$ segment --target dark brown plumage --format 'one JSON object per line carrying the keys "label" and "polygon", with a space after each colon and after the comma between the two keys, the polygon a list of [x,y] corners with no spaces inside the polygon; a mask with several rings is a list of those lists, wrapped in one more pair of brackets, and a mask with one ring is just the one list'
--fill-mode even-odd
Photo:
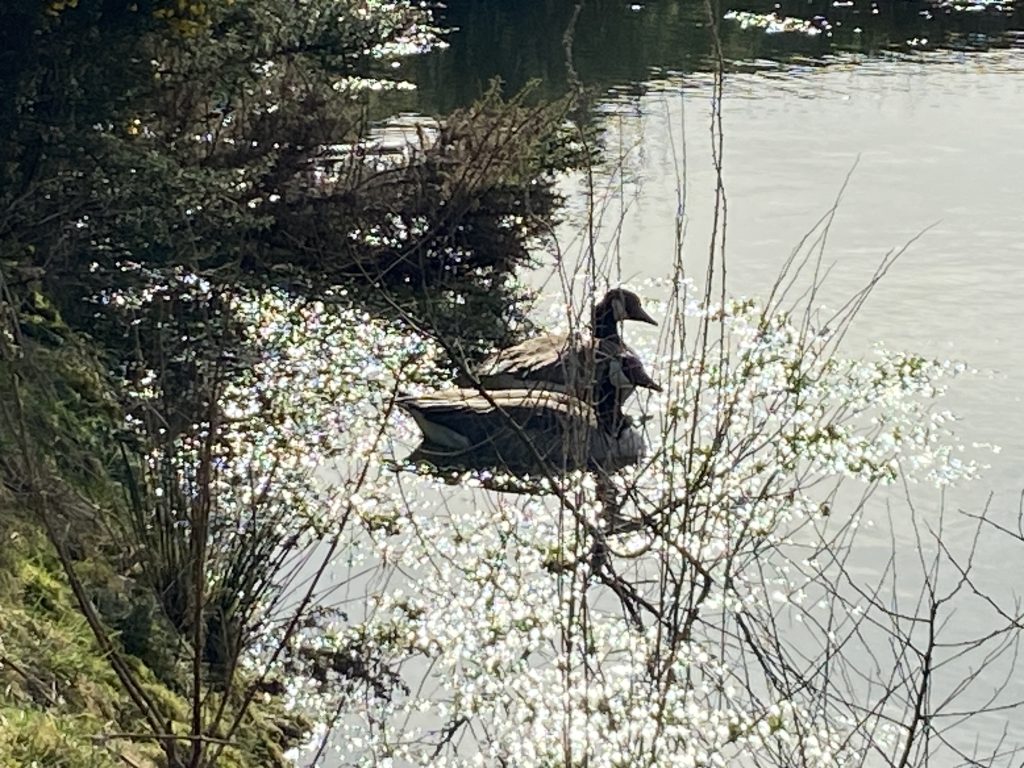
{"label": "dark brown plumage", "polygon": [[599,382],[597,400],[593,405],[569,393],[537,389],[509,389],[492,391],[482,394],[473,389],[456,389],[420,396],[402,396],[395,403],[413,417],[424,436],[424,441],[414,453],[413,459],[428,459],[444,466],[502,467],[515,472],[546,471],[558,472],[587,467],[610,471],[639,461],[645,453],[644,439],[621,409],[623,394],[640,385],[660,389],[646,373],[639,359],[634,356],[611,359],[609,376]]}
{"label": "dark brown plumage", "polygon": [[[592,323],[593,338],[587,339],[578,334],[543,334],[496,353],[486,360],[477,371],[477,378],[484,389],[493,390],[514,388],[547,390],[564,392],[597,402],[595,385],[609,376],[609,362],[617,358],[632,356],[639,364],[639,358],[621,339],[618,329],[618,322],[629,319],[656,325],[656,321],[642,308],[639,296],[618,287],[608,292],[594,308]],[[659,389],[645,373],[645,382],[637,385]]]}

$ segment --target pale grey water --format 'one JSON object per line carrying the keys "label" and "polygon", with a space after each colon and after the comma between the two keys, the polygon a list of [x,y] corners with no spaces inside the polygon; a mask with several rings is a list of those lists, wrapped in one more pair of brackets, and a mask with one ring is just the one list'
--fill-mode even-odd
{"label": "pale grey water", "polygon": [[[1004,448],[987,474],[987,485],[1012,494],[1024,488],[1024,407],[1024,348],[1018,339],[1024,313],[1024,53],[998,53],[939,63],[881,62],[787,73],[783,76],[735,76],[728,80],[723,101],[725,186],[728,199],[728,288],[733,295],[765,295],[788,254],[835,199],[848,173],[852,173],[829,237],[824,260],[833,267],[819,299],[834,307],[862,287],[885,254],[920,235],[876,289],[848,337],[848,350],[865,350],[874,341],[935,356],[964,360],[983,373],[957,385],[950,401],[964,418],[959,430],[967,439],[996,442]],[[659,90],[628,101],[609,101],[609,154],[627,151],[626,206],[619,233],[606,226],[599,251],[619,249],[623,278],[637,283],[671,273],[681,138],[686,138],[686,261],[693,275],[702,273],[712,217],[714,179],[709,142],[710,91],[704,86],[691,87],[684,81],[659,83]],[[576,188],[569,203],[576,213],[561,229],[563,243],[577,239],[586,202],[584,190]],[[541,269],[531,280],[544,285],[547,275]],[[618,219],[618,202],[607,218]]]}

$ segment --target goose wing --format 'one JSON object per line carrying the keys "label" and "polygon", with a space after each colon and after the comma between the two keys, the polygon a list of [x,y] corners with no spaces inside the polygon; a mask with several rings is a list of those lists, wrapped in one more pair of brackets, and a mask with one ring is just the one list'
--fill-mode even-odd
{"label": "goose wing", "polygon": [[436,443],[454,448],[465,448],[516,433],[516,427],[532,435],[543,436],[560,435],[568,429],[587,429],[595,427],[597,422],[593,409],[573,396],[558,392],[531,390],[502,390],[491,392],[488,398],[471,389],[455,389],[419,396],[405,396],[397,399],[396,404],[414,418],[426,438]]}
{"label": "goose wing", "polygon": [[554,391],[576,393],[586,390],[593,379],[594,361],[593,345],[576,336],[560,334],[543,334],[515,346],[501,350],[485,360],[478,370],[479,379],[485,388],[498,390],[528,388],[537,388]]}
{"label": "goose wing", "polygon": [[554,391],[519,389],[496,390],[485,396],[472,389],[460,389],[456,388],[418,396],[405,395],[397,398],[396,404],[407,412],[419,412],[438,419],[498,417],[504,414],[514,419],[518,423],[540,416],[562,419],[575,418],[592,421],[593,415],[591,407],[570,394]]}

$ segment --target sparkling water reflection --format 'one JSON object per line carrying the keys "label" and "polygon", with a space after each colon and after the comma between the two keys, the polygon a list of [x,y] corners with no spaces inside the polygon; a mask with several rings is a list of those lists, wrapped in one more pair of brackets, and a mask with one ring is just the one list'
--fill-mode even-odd
{"label": "sparkling water reflection", "polygon": [[[980,511],[990,490],[995,518],[1015,529],[1024,455],[1024,351],[1018,341],[1024,286],[1024,228],[1018,208],[1024,189],[1024,147],[1017,137],[1024,96],[1024,53],[1001,51],[963,57],[955,53],[867,60],[730,77],[723,102],[728,223],[729,290],[734,294],[763,295],[796,243],[829,207],[853,168],[828,243],[825,262],[833,267],[819,300],[835,307],[864,285],[885,253],[919,237],[876,290],[847,339],[846,349],[866,351],[876,341],[930,355],[967,361],[980,372],[954,385],[947,404],[963,418],[957,429],[966,441],[1000,445],[981,481],[940,495],[922,487],[911,489],[919,515],[938,521],[939,507]],[[671,271],[679,177],[685,177],[686,257],[694,274],[700,274],[710,232],[714,182],[709,139],[710,91],[701,78],[682,77],[645,83],[644,94],[613,92],[602,108],[609,150],[602,190],[613,226],[601,232],[599,251],[633,283],[665,277]],[[889,556],[891,531],[901,557],[916,558],[913,531],[902,490],[878,497],[869,509],[855,567],[866,576]],[[1006,598],[1024,591],[1024,576],[1007,566],[1017,549],[988,537],[978,567],[979,584]],[[566,186],[574,216],[561,230],[563,241],[575,243],[577,258],[586,244],[579,236],[587,200],[581,179]],[[978,722],[980,744],[993,747],[1006,727],[1014,744],[1024,741],[1024,725],[995,713]],[[964,703],[979,703],[1001,680],[1001,669],[982,670],[977,689]],[[971,521],[949,514],[946,531],[953,542],[968,534]],[[987,615],[962,612],[964,627],[984,626]],[[653,349],[655,337],[636,331],[629,341]],[[541,270],[530,277],[542,286],[549,276]],[[1024,684],[1018,684],[1009,698],[1024,696]],[[893,501],[891,522],[885,502]]]}
{"label": "sparkling water reflection", "polygon": [[[876,341],[930,355],[966,360],[980,372],[955,384],[947,404],[963,417],[958,430],[967,442],[1000,444],[981,482],[940,495],[923,487],[910,489],[919,515],[937,521],[939,508],[979,510],[992,490],[995,518],[1014,527],[1024,448],[1024,350],[1017,340],[1024,283],[1024,223],[1019,212],[1024,193],[1024,144],[1019,140],[1024,103],[1024,56],[1016,16],[977,15],[977,23],[946,24],[938,35],[912,25],[934,22],[920,15],[923,4],[888,5],[886,24],[873,27],[854,44],[821,35],[759,37],[756,30],[725,29],[731,61],[723,103],[728,223],[729,288],[733,294],[764,294],[792,249],[831,204],[850,175],[828,243],[825,262],[834,265],[819,300],[835,307],[864,285],[885,253],[918,238],[876,290],[847,340],[847,350],[865,351]],[[598,242],[599,255],[635,285],[665,277],[671,270],[680,191],[684,202],[686,259],[697,275],[708,248],[714,180],[709,141],[710,77],[700,72],[707,53],[701,3],[649,3],[632,12],[627,4],[594,2],[580,24],[575,49],[582,78],[603,90],[594,111],[605,132],[607,162],[597,181],[607,213]],[[492,75],[502,75],[513,88],[538,75],[548,96],[565,89],[562,23],[553,3],[454,3],[449,17],[464,29],[452,35],[450,49],[406,63],[402,75],[420,83],[420,92],[401,96],[406,110],[435,115],[473,99]],[[893,541],[903,565],[916,560],[913,530],[901,491],[876,497],[866,514],[853,569],[866,576],[889,557]],[[1024,591],[1024,576],[1008,565],[1018,553],[990,537],[976,566],[979,587],[1005,597]],[[586,244],[581,234],[588,197],[580,179],[566,179],[569,215],[558,236],[567,255],[579,257]],[[1024,726],[1017,717],[994,714],[976,722],[980,749],[992,748],[1006,730],[1008,744],[1024,743]],[[962,708],[983,700],[1002,679],[998,668],[985,668]],[[651,352],[658,346],[657,332],[630,328],[629,343]],[[948,539],[961,545],[970,521],[948,516]],[[964,612],[956,618],[967,629],[986,625],[989,615]],[[469,489],[443,499],[443,505],[480,504]],[[525,277],[539,287],[552,286],[550,264]],[[1007,698],[1024,698],[1024,683],[1015,684]],[[800,6],[799,15],[813,19],[817,6]],[[848,10],[873,16],[870,2]],[[766,13],[771,8],[745,2],[747,11]],[[657,286],[645,291],[659,299]]]}

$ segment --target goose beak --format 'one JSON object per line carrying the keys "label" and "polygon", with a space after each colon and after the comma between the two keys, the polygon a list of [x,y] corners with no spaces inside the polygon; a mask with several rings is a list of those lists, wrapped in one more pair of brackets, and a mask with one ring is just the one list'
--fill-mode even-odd
{"label": "goose beak", "polygon": [[637,306],[629,315],[629,319],[657,326],[658,324],[656,320],[651,316],[641,307]]}
{"label": "goose beak", "polygon": [[646,388],[656,392],[663,392],[663,387],[643,371],[639,371],[634,374],[635,376],[634,386]]}

